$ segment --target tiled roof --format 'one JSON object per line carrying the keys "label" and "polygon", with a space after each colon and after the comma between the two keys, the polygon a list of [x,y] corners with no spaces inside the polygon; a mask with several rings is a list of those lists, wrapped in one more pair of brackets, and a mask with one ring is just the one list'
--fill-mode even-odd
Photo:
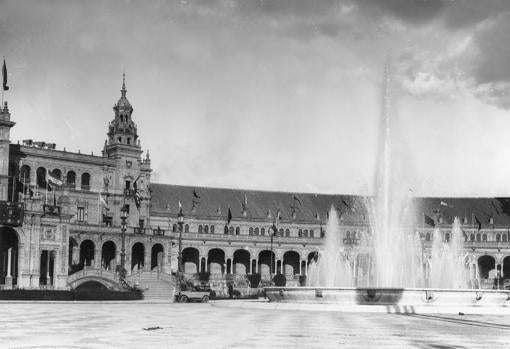
{"label": "tiled roof", "polygon": [[[178,204],[180,200],[185,216],[204,217],[226,219],[229,207],[234,220],[240,219],[268,221],[274,217],[276,210],[280,208],[282,221],[311,222],[326,221],[329,209],[333,205],[343,218],[344,223],[359,223],[366,222],[365,197],[349,195],[338,195],[231,189],[160,184],[151,184],[152,200],[151,214],[168,214],[168,210],[173,214],[178,213]],[[412,200],[416,217],[416,224],[423,225],[425,214],[434,219],[438,223],[441,216],[443,224],[451,224],[454,217],[459,217],[462,223],[466,218],[467,225],[477,225],[475,217],[480,221],[482,227],[488,227],[492,216],[495,227],[510,226],[510,198],[415,198]],[[243,216],[243,207],[246,197],[246,216]],[[295,211],[295,218],[291,215]],[[194,192],[200,197],[195,197]]]}

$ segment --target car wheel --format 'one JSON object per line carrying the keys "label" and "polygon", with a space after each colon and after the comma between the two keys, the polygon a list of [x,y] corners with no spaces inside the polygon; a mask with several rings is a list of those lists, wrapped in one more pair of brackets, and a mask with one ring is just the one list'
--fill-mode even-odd
{"label": "car wheel", "polygon": [[180,298],[180,302],[183,303],[189,302],[188,301],[188,297],[184,295],[183,294]]}
{"label": "car wheel", "polygon": [[203,295],[202,302],[203,303],[207,303],[209,300],[209,296],[205,295],[204,297]]}

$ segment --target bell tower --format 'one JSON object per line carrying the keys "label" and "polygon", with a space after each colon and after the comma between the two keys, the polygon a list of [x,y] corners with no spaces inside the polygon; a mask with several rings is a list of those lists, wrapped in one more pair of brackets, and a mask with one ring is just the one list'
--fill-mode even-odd
{"label": "bell tower", "polygon": [[8,109],[7,102],[5,102],[3,108],[0,105],[0,201],[4,201],[8,199],[9,169],[9,154],[10,134],[10,130],[16,123],[10,120],[10,113]]}
{"label": "bell tower", "polygon": [[110,122],[107,135],[108,137],[103,151],[106,156],[112,158],[128,158],[139,159],[142,152],[140,142],[137,133],[137,127],[132,118],[133,107],[131,105],[126,96],[125,75],[123,73],[123,81],[120,98],[113,108],[115,115],[114,120]]}

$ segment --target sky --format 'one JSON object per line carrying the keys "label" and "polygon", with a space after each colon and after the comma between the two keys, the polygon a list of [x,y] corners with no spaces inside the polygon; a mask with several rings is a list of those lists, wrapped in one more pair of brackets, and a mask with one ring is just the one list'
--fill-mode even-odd
{"label": "sky", "polygon": [[153,168],[152,181],[160,183],[282,191],[357,194],[372,194],[378,154],[385,63],[391,66],[391,112],[395,125],[394,130],[404,183],[419,196],[510,196],[510,145],[508,141],[510,121],[510,1],[506,0],[227,0],[129,1],[0,1],[0,56],[6,56],[10,89],[4,94],[16,125],[11,131],[11,141],[30,139],[56,143],[58,149],[100,154],[125,72],[127,92],[144,151],[149,149]]}

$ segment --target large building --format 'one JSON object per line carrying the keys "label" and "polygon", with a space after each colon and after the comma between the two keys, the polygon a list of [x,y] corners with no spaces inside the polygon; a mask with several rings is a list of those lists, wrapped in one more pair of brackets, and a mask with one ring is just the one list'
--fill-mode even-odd
{"label": "large building", "polygon": [[[179,269],[179,252],[182,257],[181,267],[188,278],[197,277],[201,272],[210,273],[210,283],[219,292],[225,292],[227,282],[243,282],[246,274],[261,273],[263,281],[275,273],[285,273],[289,284],[298,284],[321,245],[330,208],[334,207],[339,215],[343,240],[354,255],[363,252],[360,240],[369,238],[369,224],[360,198],[352,196],[206,188],[152,183],[150,151],[143,152],[132,115],[134,110],[126,96],[126,87],[123,81],[120,98],[113,108],[114,115],[107,128],[107,137],[100,156],[57,150],[55,144],[29,140],[16,144],[10,142],[10,130],[15,124],[6,102],[0,110],[0,287],[67,289],[94,282],[115,288],[119,287],[119,266],[125,265],[128,282],[138,283],[149,289],[147,295],[156,297],[166,290],[170,293],[173,283],[171,274]],[[510,279],[510,200],[502,198],[421,198],[414,201],[419,216],[412,228],[419,232],[426,250],[430,252],[432,224],[439,228],[443,239],[448,240],[454,215],[460,217],[465,238],[466,253],[488,288],[498,273]]]}

